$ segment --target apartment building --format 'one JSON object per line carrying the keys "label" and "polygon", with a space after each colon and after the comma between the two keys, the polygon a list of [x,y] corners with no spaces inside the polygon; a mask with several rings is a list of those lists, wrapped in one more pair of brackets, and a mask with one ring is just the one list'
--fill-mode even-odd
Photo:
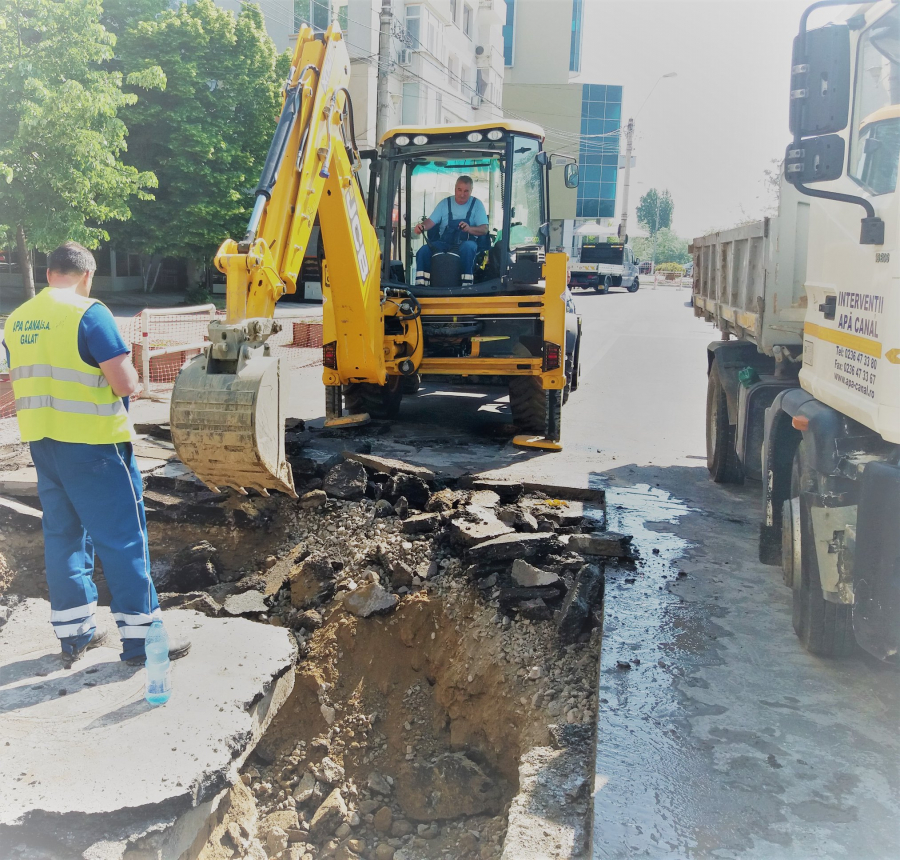
{"label": "apartment building", "polygon": [[345,30],[352,61],[351,90],[359,144],[374,145],[377,81],[381,73],[389,76],[390,126],[405,124],[450,124],[485,121],[502,116],[501,101],[504,69],[502,31],[506,10],[504,0],[429,0],[425,2],[392,1],[391,58],[388,68],[380,68],[378,53],[381,0],[337,0],[338,20],[346,23]]}
{"label": "apartment building", "polygon": [[620,148],[622,86],[590,83],[582,71],[584,48],[584,0],[507,0],[503,31],[505,68],[502,103],[506,115],[536,122],[545,128],[547,150],[577,157],[580,167],[580,183],[577,190],[565,189],[560,170],[551,174],[551,204],[555,218],[551,223],[551,245],[572,249],[575,229],[580,222],[596,221],[605,226],[612,226],[615,220]]}
{"label": "apartment building", "polygon": [[[292,47],[292,35],[296,33],[295,24],[295,8],[298,0],[253,0],[261,8],[265,21],[266,31],[275,44],[277,51],[282,52]],[[218,7],[232,11],[237,14],[248,0],[213,0]],[[307,0],[307,6],[311,2],[317,2],[317,0]]]}

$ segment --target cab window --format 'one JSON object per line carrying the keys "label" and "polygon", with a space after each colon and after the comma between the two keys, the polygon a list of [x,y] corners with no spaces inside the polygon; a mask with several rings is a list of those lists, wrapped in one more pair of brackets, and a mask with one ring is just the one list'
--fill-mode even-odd
{"label": "cab window", "polygon": [[854,117],[850,138],[849,175],[874,196],[896,191],[900,153],[900,11],[896,7],[862,34],[858,46],[856,76],[856,91],[854,97]]}
{"label": "cab window", "polygon": [[513,141],[513,166],[510,223],[510,235],[509,250],[514,250],[518,247],[527,245],[544,244],[540,234],[540,228],[543,222],[543,169],[537,158],[539,147],[538,141],[532,138],[516,137]]}

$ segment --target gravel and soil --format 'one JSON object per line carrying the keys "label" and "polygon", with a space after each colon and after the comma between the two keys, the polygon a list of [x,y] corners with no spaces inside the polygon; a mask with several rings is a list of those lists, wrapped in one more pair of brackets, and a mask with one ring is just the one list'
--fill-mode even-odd
{"label": "gravel and soil", "polygon": [[[629,536],[603,532],[603,510],[509,484],[444,479],[420,467],[374,457],[367,442],[341,454],[312,450],[307,434],[297,434],[290,455],[301,499],[219,496],[190,481],[149,477],[146,493],[156,580],[163,607],[189,608],[210,615],[240,615],[290,629],[299,646],[295,688],[239,776],[197,856],[203,860],[230,858],[413,860],[518,857],[506,837],[514,814],[516,835],[546,857],[577,857],[585,851],[593,760],[588,752],[594,729],[605,564],[633,565]],[[4,532],[0,561],[5,603],[42,592],[39,520]]]}

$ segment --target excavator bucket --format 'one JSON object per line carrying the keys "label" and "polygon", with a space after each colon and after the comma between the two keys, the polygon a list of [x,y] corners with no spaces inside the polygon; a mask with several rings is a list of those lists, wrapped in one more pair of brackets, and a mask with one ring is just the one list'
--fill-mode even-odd
{"label": "excavator bucket", "polygon": [[181,461],[212,489],[228,486],[244,494],[250,487],[265,495],[272,488],[296,497],[291,468],[285,459],[283,398],[285,392],[278,359],[261,355],[252,357],[239,365],[236,373],[209,372],[210,361],[206,353],[195,358],[184,367],[176,380],[171,401],[170,424],[176,451]]}

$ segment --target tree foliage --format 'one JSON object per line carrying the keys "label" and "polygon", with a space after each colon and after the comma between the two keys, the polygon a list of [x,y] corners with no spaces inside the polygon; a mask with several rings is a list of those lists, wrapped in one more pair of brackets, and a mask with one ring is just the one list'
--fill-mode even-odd
{"label": "tree foliage", "polygon": [[152,170],[122,163],[120,156],[126,148],[126,127],[119,113],[136,101],[136,95],[122,91],[122,74],[105,66],[112,59],[115,37],[101,25],[101,0],[0,0],[0,230],[17,232],[26,293],[34,291],[27,246],[47,250],[70,238],[93,248],[107,237],[106,223],[129,218],[131,199],[152,200],[146,189],[156,185]]}
{"label": "tree foliage", "polygon": [[668,189],[660,193],[654,187],[641,197],[637,209],[637,220],[652,236],[660,229],[671,227],[674,210],[674,204]]}
{"label": "tree foliage", "polygon": [[197,0],[125,28],[116,54],[134,87],[161,74],[166,87],[148,93],[122,113],[129,130],[128,162],[140,170],[154,170],[160,182],[155,201],[136,204],[132,220],[115,231],[116,244],[144,253],[180,257],[206,263],[224,238],[242,234],[253,202],[252,193],[259,176],[280,108],[279,86],[286,73],[285,59],[277,63],[274,45],[267,35],[262,14],[257,6],[245,6],[237,16],[216,6],[209,0]]}
{"label": "tree foliage", "polygon": [[[684,265],[690,261],[691,257],[688,251],[689,241],[678,236],[670,229],[664,226],[655,234],[656,248],[655,258],[657,262],[657,268],[664,263],[676,263]],[[633,240],[632,244],[635,255],[642,260],[652,260],[654,251],[654,237],[648,238],[638,238]]]}

